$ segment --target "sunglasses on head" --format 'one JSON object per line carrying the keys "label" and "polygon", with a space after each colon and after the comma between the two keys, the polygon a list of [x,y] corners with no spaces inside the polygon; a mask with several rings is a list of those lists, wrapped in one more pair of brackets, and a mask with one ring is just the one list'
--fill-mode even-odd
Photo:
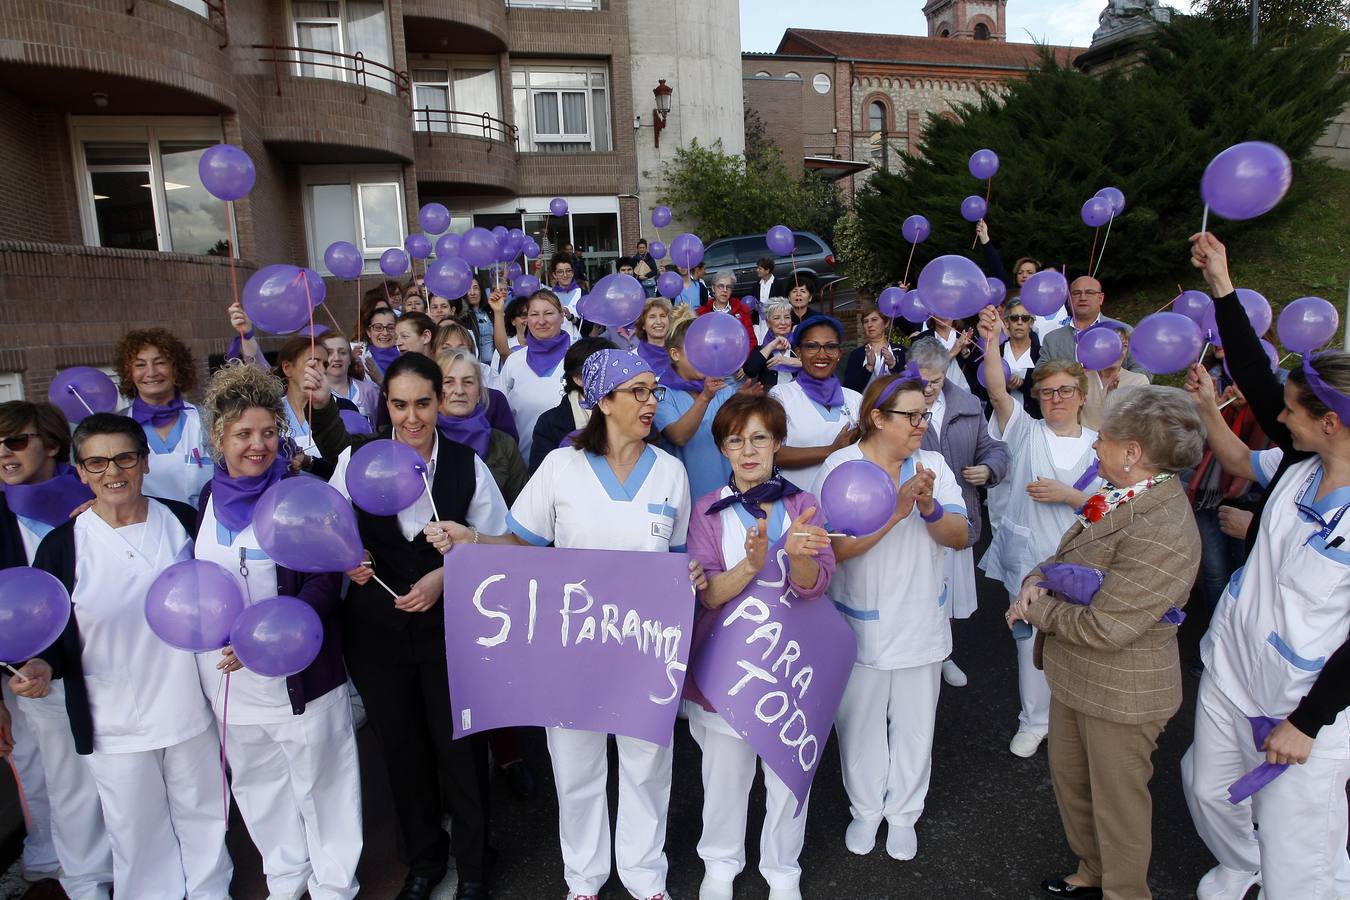
{"label": "sunglasses on head", "polygon": [[9,450],[13,452],[20,452],[27,449],[31,438],[41,436],[37,433],[21,433],[0,439],[0,444],[2,444]]}

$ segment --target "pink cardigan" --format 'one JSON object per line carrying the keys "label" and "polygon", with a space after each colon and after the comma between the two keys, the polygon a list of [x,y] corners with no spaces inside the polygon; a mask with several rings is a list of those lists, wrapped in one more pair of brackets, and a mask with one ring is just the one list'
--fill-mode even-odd
{"label": "pink cardigan", "polygon": [[[722,553],[723,530],[721,514],[707,515],[707,509],[720,497],[720,487],[698,499],[693,508],[688,531],[687,552],[702,565],[709,580],[727,570]],[[789,584],[801,600],[813,600],[824,595],[832,578],[836,565],[832,546],[828,546],[815,557],[820,569],[814,586],[804,587],[792,581],[789,574]],[[689,670],[693,671],[693,662],[712,630],[718,611],[707,608],[701,602],[696,610],[691,643]],[[793,520],[808,507],[817,508],[808,522],[812,525],[824,527],[824,517],[818,500],[809,492],[804,491],[783,499],[789,519]],[[685,680],[684,698],[697,703],[710,712],[714,710],[695,683],[691,673]]]}

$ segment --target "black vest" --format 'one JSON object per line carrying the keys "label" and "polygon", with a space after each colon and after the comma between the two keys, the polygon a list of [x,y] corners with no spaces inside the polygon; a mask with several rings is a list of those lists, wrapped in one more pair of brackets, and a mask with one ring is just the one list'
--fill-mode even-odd
{"label": "black vest", "polygon": [[28,561],[17,517],[10,509],[3,492],[0,492],[0,569],[28,565]]}
{"label": "black vest", "polygon": [[[403,537],[396,516],[376,516],[356,508],[357,523],[364,547],[375,560],[374,573],[394,591],[406,593],[418,579],[443,565],[443,557],[420,532],[411,542]],[[476,488],[474,453],[468,446],[440,437],[435,476],[431,483],[435,506],[442,519],[467,525],[467,513]],[[396,609],[389,593],[372,580],[364,586],[351,584],[344,610],[359,625],[371,625],[392,631],[412,627],[443,630],[443,611],[440,603],[425,612],[409,613]]]}

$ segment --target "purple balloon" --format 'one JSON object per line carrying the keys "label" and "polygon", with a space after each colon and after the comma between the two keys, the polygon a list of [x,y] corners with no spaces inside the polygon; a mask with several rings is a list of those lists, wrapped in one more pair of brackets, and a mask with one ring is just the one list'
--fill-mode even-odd
{"label": "purple balloon", "polygon": [[298,477],[280,481],[265,492],[255,506],[253,524],[261,549],[280,566],[302,572],[345,572],[362,564],[363,549],[351,503],[333,487],[316,478]]}
{"label": "purple balloon", "polygon": [[462,236],[456,233],[446,233],[436,240],[435,247],[435,255],[439,258],[456,256],[460,255],[462,243]]}
{"label": "purple balloon", "polygon": [[829,530],[857,537],[874,533],[884,526],[894,512],[897,498],[897,488],[888,473],[875,463],[865,459],[853,459],[840,464],[827,475],[821,489],[820,502]]}
{"label": "purple balloon", "polygon": [[1066,278],[1061,272],[1049,268],[1032,274],[1020,289],[1019,298],[1022,304],[1032,313],[1039,316],[1049,316],[1061,311],[1068,298],[1069,288]]}
{"label": "purple balloon", "polygon": [[1329,343],[1334,337],[1339,327],[1339,317],[1336,308],[1322,297],[1308,296],[1293,301],[1284,307],[1278,320],[1277,331],[1281,344],[1290,351],[1305,354]]}
{"label": "purple balloon", "polygon": [[753,295],[746,295],[741,298],[742,303],[750,310],[756,312],[760,310],[761,305],[758,297]]}
{"label": "purple balloon", "polygon": [[244,597],[236,576],[219,564],[204,560],[190,559],[171,565],[159,574],[146,592],[144,607],[146,622],[154,634],[166,643],[178,649],[193,652],[217,650],[228,644],[231,628],[244,607]]}
{"label": "purple balloon", "polygon": [[683,269],[689,270],[702,261],[704,254],[704,246],[701,240],[695,235],[691,233],[682,233],[673,240],[670,246],[670,257],[673,263]]}
{"label": "purple balloon", "polygon": [[540,256],[541,249],[535,240],[531,238],[527,238],[522,248],[522,254],[528,259],[534,259]]}
{"label": "purple balloon", "polygon": [[1089,328],[1077,336],[1076,359],[1088,371],[1098,371],[1108,368],[1120,360],[1123,352],[1123,343],[1120,336],[1114,329],[1103,326]]}
{"label": "purple balloon", "polygon": [[[1264,337],[1270,329],[1273,319],[1273,314],[1269,302],[1257,291],[1239,287],[1236,291],[1237,298],[1247,315],[1258,337]],[[1215,304],[1211,304],[1205,311],[1201,324],[1205,338],[1216,346],[1223,347],[1217,325]]]}
{"label": "purple balloon", "polygon": [[364,267],[364,259],[359,249],[349,242],[343,241],[337,241],[329,245],[324,254],[325,265],[334,276],[347,280],[359,277]]}
{"label": "purple balloon", "polygon": [[310,269],[284,264],[275,264],[261,268],[249,278],[242,291],[241,304],[251,320],[264,331],[275,334],[286,334],[294,332],[309,322],[314,308],[323,302],[326,295],[326,287],[321,277]]}
{"label": "purple balloon", "polygon": [[659,205],[652,209],[651,218],[653,226],[659,228],[667,227],[672,221],[672,213],[669,207],[665,205]]}
{"label": "purple balloon", "polygon": [[905,240],[913,244],[924,242],[931,232],[931,225],[925,216],[915,214],[906,218],[902,224],[901,232]]}
{"label": "purple balloon", "polygon": [[463,235],[459,254],[475,268],[482,268],[489,267],[498,261],[498,251],[496,238],[490,231],[481,227],[472,227]]}
{"label": "purple balloon", "polygon": [[506,266],[505,273],[507,279],[513,281],[525,272],[519,263],[513,261]]}
{"label": "purple balloon", "polygon": [[929,262],[921,272],[918,281],[918,289],[923,299],[924,306],[934,315],[951,319],[960,319],[975,315],[992,302],[987,278],[976,264],[966,257],[957,255],[943,255]]}
{"label": "purple balloon", "polygon": [[1085,201],[1081,209],[1081,217],[1085,224],[1091,227],[1100,227],[1107,224],[1113,218],[1113,206],[1109,200],[1100,196],[1094,196]]}
{"label": "purple balloon", "polygon": [[443,204],[432,202],[422,206],[418,214],[418,220],[424,232],[431,234],[443,234],[451,224],[451,215],[449,211]]}
{"label": "purple balloon", "polygon": [[1100,189],[1095,196],[1100,197],[1107,200],[1111,205],[1114,216],[1120,216],[1123,212],[1126,206],[1125,195],[1119,188],[1113,187],[1108,187]]}
{"label": "purple balloon", "polygon": [[202,185],[211,194],[222,201],[235,201],[248,194],[256,181],[256,170],[253,162],[246,152],[234,145],[222,143],[206,149],[198,163],[198,172]]}
{"label": "purple balloon", "polygon": [[491,229],[492,234],[499,240],[506,239],[509,235],[509,229],[500,223]]}
{"label": "purple balloon", "polygon": [[1130,350],[1132,356],[1144,369],[1153,374],[1166,374],[1179,371],[1195,363],[1199,358],[1204,342],[1200,326],[1184,315],[1174,312],[1160,312],[1148,316],[1138,323],[1131,335]]}
{"label": "purple balloon", "polygon": [[358,411],[350,409],[339,409],[339,415],[348,434],[372,434],[373,430],[369,420]]}
{"label": "purple balloon", "polygon": [[1224,150],[1209,163],[1201,179],[1201,196],[1210,209],[1223,218],[1231,220],[1246,220],[1260,216],[1274,208],[1287,192],[1292,182],[1292,168],[1290,160],[1281,148],[1267,142],[1253,141],[1236,144]]}
{"label": "purple balloon", "polygon": [[425,279],[427,286],[433,294],[452,300],[461,298],[468,293],[473,277],[473,271],[468,262],[458,257],[448,256],[438,258],[426,266]]}
{"label": "purple balloon", "polygon": [[556,217],[562,217],[568,215],[568,203],[564,198],[556,197],[549,201],[549,208],[552,215]]}
{"label": "purple balloon", "polygon": [[893,286],[883,289],[877,299],[877,306],[879,311],[888,318],[894,318],[901,314],[903,300],[906,293],[900,287]]}
{"label": "purple balloon", "polygon": [[766,235],[766,243],[770,251],[777,256],[791,256],[795,250],[795,237],[790,229],[783,225],[775,225],[769,229]]}
{"label": "purple balloon", "polygon": [[680,295],[684,286],[683,279],[679,273],[667,271],[662,273],[657,280],[657,291],[661,296],[673,301]]}
{"label": "purple balloon", "polygon": [[724,378],[733,374],[745,363],[750,351],[750,343],[748,335],[740,320],[728,313],[714,311],[700,316],[690,325],[686,333],[684,351],[689,362],[701,375]]}
{"label": "purple balloon", "polygon": [[91,413],[112,412],[117,408],[119,397],[117,389],[110,377],[98,369],[86,366],[77,366],[64,369],[57,373],[50,384],[47,397],[48,401],[60,408],[69,423],[78,423]]}
{"label": "purple balloon", "polygon": [[329,331],[328,327],[321,323],[315,323],[312,325],[307,324],[299,329],[296,334],[313,337],[317,337],[326,333]]}
{"label": "purple balloon", "polygon": [[541,284],[538,278],[532,275],[524,274],[512,281],[512,292],[514,297],[518,298],[531,296],[541,289]]}
{"label": "purple balloon", "polygon": [[665,258],[667,254],[667,247],[661,240],[652,240],[648,246],[648,251],[654,260],[660,260]]}
{"label": "purple balloon", "polygon": [[[979,384],[987,389],[988,385],[986,379],[985,368],[982,364],[977,367],[977,380]],[[1003,373],[1004,385],[1006,386],[1011,377],[1011,368],[1007,360],[1003,359],[1001,362]]]}
{"label": "purple balloon", "polygon": [[981,181],[992,178],[999,168],[999,159],[996,153],[990,149],[981,149],[972,154],[968,163],[970,174]]}
{"label": "purple balloon", "polygon": [[409,235],[405,240],[405,248],[410,258],[418,260],[425,260],[431,255],[433,247],[429,238],[425,234],[415,233]]}
{"label": "purple balloon", "polygon": [[384,274],[392,278],[400,276],[407,272],[409,267],[408,255],[402,250],[397,248],[390,248],[381,255],[379,262],[379,267]]}
{"label": "purple balloon", "polygon": [[512,257],[519,256],[526,243],[527,238],[524,232],[519,228],[511,228],[508,234],[509,243],[512,250]]}
{"label": "purple balloon", "polygon": [[638,319],[646,301],[645,292],[640,282],[632,275],[616,273],[602,277],[594,284],[589,295],[590,301],[585,319],[605,326],[622,327],[630,325]]}
{"label": "purple balloon", "polygon": [[905,293],[900,305],[899,315],[911,323],[920,324],[926,321],[931,314],[925,305],[918,290],[914,289]]}
{"label": "purple balloon", "polygon": [[991,303],[997,305],[1002,303],[1007,295],[1007,287],[1001,279],[991,277],[987,279],[991,297]]}
{"label": "purple balloon", "polygon": [[0,661],[21,665],[48,648],[60,637],[68,621],[71,610],[70,596],[61,581],[48,572],[28,566],[16,566],[0,570]]}
{"label": "purple balloon", "polygon": [[300,673],[314,661],[323,645],[324,631],[319,615],[310,605],[295,597],[282,595],[265,599],[245,608],[238,616],[230,633],[230,646],[245,668],[265,677],[287,677]]}
{"label": "purple balloon", "polygon": [[346,473],[346,485],[352,503],[366,512],[378,516],[392,516],[411,506],[426,491],[422,476],[427,467],[418,453],[408,445],[389,439],[378,439],[366,443],[352,455]]}
{"label": "purple balloon", "polygon": [[1188,290],[1183,292],[1174,300],[1171,308],[1173,312],[1180,313],[1198,324],[1202,322],[1206,311],[1212,304],[1212,299],[1206,294],[1197,290]]}
{"label": "purple balloon", "polygon": [[983,197],[976,195],[970,195],[963,200],[960,207],[961,216],[968,221],[974,223],[985,217],[987,212],[987,204]]}

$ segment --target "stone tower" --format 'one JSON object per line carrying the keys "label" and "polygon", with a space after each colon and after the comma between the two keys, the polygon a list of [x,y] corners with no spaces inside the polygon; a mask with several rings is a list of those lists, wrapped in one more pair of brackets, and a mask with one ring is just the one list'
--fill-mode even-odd
{"label": "stone tower", "polygon": [[927,0],[923,10],[928,24],[928,36],[983,40],[1005,41],[1006,37],[1006,0]]}

